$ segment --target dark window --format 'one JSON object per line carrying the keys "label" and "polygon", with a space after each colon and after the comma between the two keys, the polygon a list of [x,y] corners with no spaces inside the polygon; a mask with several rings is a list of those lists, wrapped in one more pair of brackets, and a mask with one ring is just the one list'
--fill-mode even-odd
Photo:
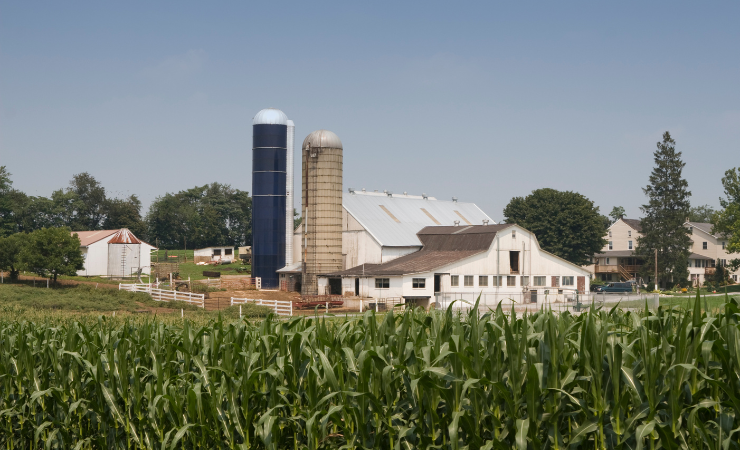
{"label": "dark window", "polygon": [[517,251],[510,251],[510,273],[519,273],[519,252]]}
{"label": "dark window", "polygon": [[574,277],[572,276],[563,276],[562,279],[562,285],[565,286],[573,286],[574,284]]}
{"label": "dark window", "polygon": [[221,249],[214,249],[213,251],[213,255],[216,256],[220,256],[221,254]]}
{"label": "dark window", "polygon": [[703,249],[706,250],[708,249],[708,244],[707,242],[703,242]]}
{"label": "dark window", "polygon": [[451,275],[450,280],[450,282],[451,286],[455,287],[459,286],[459,275]]}
{"label": "dark window", "polygon": [[232,255],[232,253],[233,249],[228,248],[230,249],[225,249],[225,253],[223,254],[228,255]]}
{"label": "dark window", "polygon": [[376,278],[375,281],[375,288],[380,289],[385,288],[389,288],[389,278]]}
{"label": "dark window", "polygon": [[425,278],[413,278],[412,281],[412,287],[422,289],[420,288],[425,288]]}
{"label": "dark window", "polygon": [[473,287],[474,285],[474,277],[472,276],[464,276],[464,286],[467,287]]}
{"label": "dark window", "polygon": [[507,286],[516,286],[516,276],[507,276]]}
{"label": "dark window", "polygon": [[478,285],[481,286],[488,286],[488,276],[479,276],[479,281]]}

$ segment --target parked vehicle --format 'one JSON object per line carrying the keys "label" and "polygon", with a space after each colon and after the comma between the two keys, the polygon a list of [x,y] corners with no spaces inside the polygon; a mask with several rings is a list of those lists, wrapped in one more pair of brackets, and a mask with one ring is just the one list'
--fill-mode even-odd
{"label": "parked vehicle", "polygon": [[596,292],[611,293],[629,293],[633,292],[632,284],[628,282],[616,282],[614,283],[609,283],[608,285],[602,286],[597,287]]}

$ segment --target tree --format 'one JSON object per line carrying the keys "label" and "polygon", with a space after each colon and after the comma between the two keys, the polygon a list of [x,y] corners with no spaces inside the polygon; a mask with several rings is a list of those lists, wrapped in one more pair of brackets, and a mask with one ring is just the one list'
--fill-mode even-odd
{"label": "tree", "polygon": [[140,213],[141,207],[141,203],[136,195],[132,195],[127,199],[107,199],[105,207],[105,217],[102,227],[105,229],[112,229],[127,228],[135,235],[140,238],[144,238],[146,231],[146,224],[143,220]]}
{"label": "tree", "polygon": [[0,237],[12,234],[14,230],[12,212],[12,202],[9,194],[12,192],[12,182],[10,178],[11,174],[7,172],[6,166],[0,166]]}
{"label": "tree", "polygon": [[504,209],[507,223],[515,223],[534,233],[543,249],[578,265],[587,265],[594,254],[599,252],[606,243],[604,237],[606,230],[598,207],[594,206],[593,202],[582,195],[571,191],[563,192],[546,188],[536,190],[526,197],[514,197]]}
{"label": "tree", "polygon": [[651,275],[655,273],[654,253],[657,248],[658,254],[658,277],[661,285],[684,284],[688,282],[688,264],[689,250],[692,243],[689,230],[683,225],[689,214],[691,194],[686,180],[682,178],[682,170],[685,165],[681,158],[682,153],[675,150],[675,142],[668,132],[664,132],[663,142],[658,142],[654,156],[655,166],[649,178],[650,183],[643,190],[649,202],[641,207],[645,217],[641,218],[642,236],[638,238],[637,255],[647,261],[643,266],[643,275]]}
{"label": "tree", "polygon": [[251,244],[251,213],[252,203],[248,193],[217,183],[181,191],[175,194],[168,193],[156,199],[151,205],[146,219],[148,238],[157,241],[160,247],[165,249],[182,248],[185,240],[194,248],[215,245],[228,245],[241,246]]}
{"label": "tree", "polygon": [[[729,253],[740,253],[740,167],[726,171],[722,181],[726,198],[720,198],[720,203],[722,210],[717,213],[714,220],[713,234],[719,234],[727,237],[728,243],[726,250]],[[736,258],[731,260],[729,264],[733,271],[740,267],[740,258]]]}
{"label": "tree", "polygon": [[614,206],[612,210],[609,214],[609,217],[611,217],[613,223],[614,222],[625,216],[625,210],[623,207],[619,206]]}
{"label": "tree", "polygon": [[66,192],[73,194],[74,198],[69,211],[72,212],[72,216],[67,224],[76,231],[99,230],[105,218],[105,209],[107,201],[105,190],[100,183],[93,176],[86,172],[78,174],[74,175]]}
{"label": "tree", "polygon": [[699,206],[693,207],[690,208],[688,217],[690,222],[709,223],[713,223],[716,212],[712,206],[708,205],[703,205]]}
{"label": "tree", "polygon": [[65,227],[60,228],[44,228],[30,233],[20,254],[20,260],[26,269],[44,277],[53,276],[55,283],[58,275],[76,275],[77,271],[84,268],[84,260],[80,248],[80,239],[76,234],[72,236],[70,228]]}
{"label": "tree", "polygon": [[25,244],[25,235],[19,233],[4,237],[0,237],[0,270],[9,272],[10,278],[14,280],[17,279],[21,268],[21,264],[20,255]]}

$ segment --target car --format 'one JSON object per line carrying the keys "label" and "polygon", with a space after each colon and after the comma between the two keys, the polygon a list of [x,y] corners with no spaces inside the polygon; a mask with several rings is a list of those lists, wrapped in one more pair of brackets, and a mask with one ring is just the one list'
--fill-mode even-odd
{"label": "car", "polygon": [[604,286],[599,286],[596,290],[596,292],[609,293],[632,293],[633,291],[631,283],[627,282],[616,282],[614,283],[610,283]]}

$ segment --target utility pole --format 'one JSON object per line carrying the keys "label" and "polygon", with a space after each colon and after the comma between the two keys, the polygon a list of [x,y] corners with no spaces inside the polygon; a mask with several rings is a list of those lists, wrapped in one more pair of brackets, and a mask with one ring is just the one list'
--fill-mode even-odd
{"label": "utility pole", "polygon": [[658,289],[658,258],[657,247],[655,250],[655,291],[659,290]]}

